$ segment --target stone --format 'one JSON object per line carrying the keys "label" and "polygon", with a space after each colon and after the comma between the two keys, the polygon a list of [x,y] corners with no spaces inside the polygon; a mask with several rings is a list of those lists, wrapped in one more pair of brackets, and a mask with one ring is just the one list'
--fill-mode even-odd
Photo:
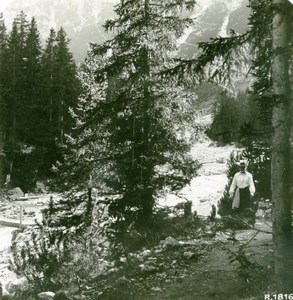
{"label": "stone", "polygon": [[28,281],[26,277],[21,277],[7,283],[6,287],[9,293],[12,294],[17,291],[21,290],[25,287],[28,286]]}
{"label": "stone", "polygon": [[53,300],[55,295],[55,293],[50,291],[45,291],[47,292],[42,292],[38,294],[38,299],[51,300]]}
{"label": "stone", "polygon": [[230,236],[225,233],[221,232],[217,232],[215,238],[215,240],[224,242],[228,242],[228,238],[230,238]]}
{"label": "stone", "polygon": [[266,219],[270,219],[270,218],[272,215],[272,209],[267,209],[266,211],[265,209],[265,214],[264,218]]}
{"label": "stone", "polygon": [[150,273],[158,271],[159,270],[155,267],[150,265],[145,264],[141,264],[140,266],[139,264],[139,267],[141,271],[141,272],[146,273]]}
{"label": "stone", "polygon": [[262,209],[258,209],[256,213],[256,217],[258,217],[263,218],[265,215],[265,211]]}
{"label": "stone", "polygon": [[10,296],[10,294],[7,289],[6,289],[4,284],[0,281],[0,298],[1,300],[3,296],[7,296],[6,297]]}
{"label": "stone", "polygon": [[144,250],[140,255],[145,258],[146,257],[150,256],[151,255],[151,251],[149,250]]}
{"label": "stone", "polygon": [[22,190],[20,189],[22,188],[16,187],[8,191],[9,196],[9,200],[10,199],[14,201],[19,199],[24,196],[24,194]]}
{"label": "stone", "polygon": [[188,259],[191,259],[196,257],[196,253],[189,251],[187,251],[183,253],[183,256]]}
{"label": "stone", "polygon": [[151,290],[153,292],[162,292],[162,289],[159,287],[152,287]]}
{"label": "stone", "polygon": [[216,162],[222,164],[226,163],[226,161],[225,157],[220,157],[216,159]]}
{"label": "stone", "polygon": [[128,279],[124,276],[123,276],[119,278],[118,278],[116,282],[117,282],[118,285],[124,285],[130,283],[130,280]]}
{"label": "stone", "polygon": [[169,236],[170,237],[168,237],[164,240],[160,241],[160,244],[164,246],[162,247],[172,247],[179,246],[180,244],[177,240]]}
{"label": "stone", "polygon": [[127,258],[125,257],[120,257],[119,261],[122,263],[126,263],[127,262]]}
{"label": "stone", "polygon": [[260,201],[258,204],[258,208],[261,209],[265,210],[271,207],[271,205],[272,205],[270,201]]}
{"label": "stone", "polygon": [[37,181],[36,184],[36,192],[45,193],[47,193],[47,189],[46,185],[42,182],[41,181]]}

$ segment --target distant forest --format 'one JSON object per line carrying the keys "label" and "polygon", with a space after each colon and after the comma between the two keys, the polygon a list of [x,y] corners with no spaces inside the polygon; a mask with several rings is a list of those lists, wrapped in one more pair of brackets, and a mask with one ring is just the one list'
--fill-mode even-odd
{"label": "distant forest", "polygon": [[77,68],[68,47],[69,41],[66,33],[62,27],[56,32],[53,28],[48,31],[48,37],[44,47],[42,47],[36,21],[33,17],[29,23],[23,11],[14,18],[11,31],[7,31],[3,15],[0,15],[0,112],[0,139],[1,148],[0,165],[1,183],[6,183],[7,186],[19,186],[25,191],[33,189],[37,179],[50,178],[52,164],[61,156],[57,145],[63,142],[64,135],[72,125],[68,107],[75,107],[80,90],[80,83],[77,77]]}

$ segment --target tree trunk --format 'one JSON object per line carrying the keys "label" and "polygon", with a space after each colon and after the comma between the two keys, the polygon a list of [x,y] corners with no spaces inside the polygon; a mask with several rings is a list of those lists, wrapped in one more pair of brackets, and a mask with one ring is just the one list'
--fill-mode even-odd
{"label": "tree trunk", "polygon": [[[0,190],[0,192],[4,181],[4,172],[3,174],[4,168],[4,155],[3,151],[4,143],[4,135],[3,137],[4,129],[4,121],[3,123],[4,118],[3,107],[4,109],[3,101],[1,95],[0,93]],[[2,93],[1,86],[0,84],[0,92],[1,94]]]}
{"label": "tree trunk", "polygon": [[289,55],[288,51],[289,29],[290,18],[289,17],[289,12],[293,7],[287,0],[273,0],[275,11],[273,21],[273,51],[274,55],[272,69],[274,104],[272,116],[272,125],[273,129],[272,148],[271,175],[271,183],[273,206],[273,237],[275,261],[275,276],[278,289],[280,293],[289,293],[293,283],[292,276],[293,267],[292,266],[292,255],[293,251],[292,242],[291,215],[291,206],[289,194],[290,186],[290,91],[289,68]]}
{"label": "tree trunk", "polygon": [[[141,161],[142,192],[141,196],[143,211],[143,216],[145,224],[149,225],[151,222],[153,214],[154,200],[153,189],[151,181],[154,166],[150,159],[152,154],[152,144],[150,140],[151,117],[150,113],[153,109],[153,100],[150,91],[149,83],[150,71],[149,55],[147,47],[145,47],[142,52],[141,67],[143,70],[144,76],[144,80],[143,107],[142,105],[143,111],[142,138],[143,150],[141,154]],[[149,20],[149,0],[145,0],[144,3],[145,23],[148,24]]]}

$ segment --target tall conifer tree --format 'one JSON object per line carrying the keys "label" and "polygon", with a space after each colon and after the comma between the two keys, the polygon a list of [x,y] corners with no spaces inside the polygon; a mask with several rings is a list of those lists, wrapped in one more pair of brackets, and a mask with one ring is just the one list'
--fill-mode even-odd
{"label": "tall conifer tree", "polygon": [[[178,130],[188,118],[189,101],[190,97],[170,79],[162,78],[159,73],[174,65],[173,58],[176,52],[176,39],[182,35],[185,28],[193,23],[190,19],[183,19],[178,16],[181,8],[191,9],[194,5],[193,1],[170,1],[163,3],[151,0],[121,1],[116,8],[118,18],[105,24],[107,30],[114,30],[116,35],[113,39],[99,46],[93,46],[89,59],[83,69],[83,83],[84,91],[79,103],[79,109],[75,113],[78,134],[77,138],[69,139],[72,149],[67,161],[70,168],[64,172],[68,184],[83,175],[84,184],[89,177],[98,190],[111,201],[111,210],[116,216],[127,219],[127,223],[132,221],[126,217],[131,215],[144,225],[148,224],[152,219],[155,201],[165,191],[177,191],[190,181],[197,169],[197,165],[188,154],[189,144],[178,134]],[[67,208],[75,204],[71,201],[67,201]],[[79,160],[80,168],[73,162]]]}
{"label": "tall conifer tree", "polygon": [[41,72],[40,70],[41,85],[40,103],[38,106],[38,114],[40,118],[38,143],[45,149],[45,157],[43,169],[48,171],[56,160],[60,159],[60,151],[56,145],[63,142],[64,135],[71,130],[73,123],[68,110],[76,105],[78,96],[80,92],[80,84],[77,75],[76,66],[68,46],[69,42],[65,30],[61,28],[56,35],[55,29],[51,29],[41,59]]}
{"label": "tall conifer tree", "polygon": [[23,113],[23,124],[25,124],[25,134],[26,142],[30,144],[36,144],[38,135],[38,120],[39,116],[37,110],[38,104],[39,106],[38,100],[42,91],[40,89],[40,65],[41,49],[39,33],[38,31],[36,22],[33,17],[29,25],[27,35],[23,52],[23,86],[23,102],[24,106]]}
{"label": "tall conifer tree", "polygon": [[59,142],[62,143],[64,142],[64,135],[71,127],[72,123],[70,119],[69,111],[69,107],[72,107],[76,105],[78,95],[80,91],[79,83],[76,77],[76,66],[73,60],[72,54],[69,50],[69,40],[63,28],[61,27],[57,34],[56,39],[56,47],[55,60],[56,71],[55,84],[57,100],[56,106],[57,128],[57,137]]}
{"label": "tall conifer tree", "polygon": [[41,87],[42,91],[40,99],[41,102],[40,107],[40,115],[42,116],[40,124],[40,131],[42,138],[39,140],[43,143],[54,143],[54,122],[53,120],[55,103],[56,101],[56,94],[54,86],[56,73],[56,62],[55,58],[56,48],[56,36],[55,29],[51,28],[49,36],[46,42],[45,48],[42,54],[41,63],[41,70],[40,74],[41,80]]}
{"label": "tall conifer tree", "polygon": [[4,154],[4,142],[6,118],[5,111],[5,105],[4,100],[5,88],[3,84],[4,75],[3,68],[4,57],[4,53],[6,50],[7,43],[6,28],[4,23],[3,14],[0,14],[0,190],[4,180],[4,161],[5,163]]}
{"label": "tall conifer tree", "polygon": [[23,143],[25,140],[24,129],[26,124],[21,123],[22,111],[24,108],[23,96],[24,82],[23,71],[25,58],[24,55],[24,49],[27,36],[28,24],[25,13],[21,12],[14,20],[12,25],[12,29],[8,37],[8,42],[7,51],[5,51],[5,63],[3,66],[3,72],[5,76],[3,83],[7,92],[5,94],[5,102],[7,111],[6,128],[6,152],[9,163],[9,168],[8,172],[13,180],[14,176],[13,172],[15,171],[14,165],[16,156],[19,151],[19,143]]}

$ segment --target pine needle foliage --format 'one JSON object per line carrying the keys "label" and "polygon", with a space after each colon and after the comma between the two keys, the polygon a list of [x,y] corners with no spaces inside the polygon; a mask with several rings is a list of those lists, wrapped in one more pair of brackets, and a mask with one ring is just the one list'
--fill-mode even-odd
{"label": "pine needle foliage", "polygon": [[[194,96],[176,83],[172,78],[162,78],[161,72],[175,65],[177,40],[192,23],[191,19],[180,17],[182,10],[192,9],[195,1],[165,1],[161,3],[151,0],[132,0],[122,1],[116,6],[115,11],[118,17],[105,23],[105,30],[114,32],[114,38],[100,45],[92,44],[87,58],[80,71],[80,76],[83,86],[83,92],[79,100],[78,108],[72,112],[76,122],[76,131],[68,140],[64,164],[56,165],[66,189],[74,192],[87,189],[89,179],[90,185],[98,191],[99,197],[111,204],[109,211],[112,216],[129,225],[135,220],[143,226],[152,223],[153,213],[156,200],[163,192],[179,190],[188,183],[196,173],[199,164],[189,156],[190,142],[177,131],[192,124],[194,115],[191,104]],[[68,199],[61,210],[70,208],[72,202]],[[69,218],[64,223],[70,224]]]}

